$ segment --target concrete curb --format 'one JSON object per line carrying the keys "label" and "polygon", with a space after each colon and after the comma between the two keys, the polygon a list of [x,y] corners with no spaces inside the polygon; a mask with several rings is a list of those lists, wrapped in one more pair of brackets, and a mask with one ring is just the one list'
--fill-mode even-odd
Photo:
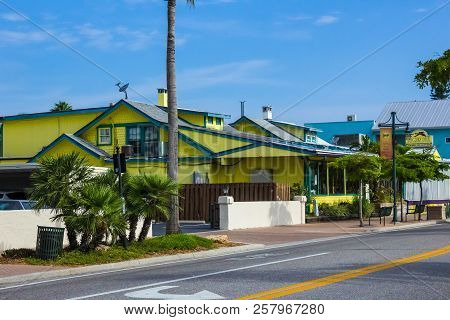
{"label": "concrete curb", "polygon": [[48,280],[54,278],[77,276],[83,276],[113,272],[123,271],[143,268],[153,266],[169,264],[180,262],[184,262],[229,255],[234,254],[243,253],[256,250],[263,249],[266,245],[258,244],[246,244],[241,246],[223,248],[198,252],[172,255],[157,257],[126,261],[115,263],[97,265],[64,269],[19,275],[0,278],[0,285],[26,282],[33,281],[39,281]]}

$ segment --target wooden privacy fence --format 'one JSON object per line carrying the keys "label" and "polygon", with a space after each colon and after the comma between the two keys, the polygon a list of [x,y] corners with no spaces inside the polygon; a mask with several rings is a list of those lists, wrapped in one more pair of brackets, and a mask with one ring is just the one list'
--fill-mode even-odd
{"label": "wooden privacy fence", "polygon": [[290,200],[290,186],[287,184],[265,183],[233,183],[229,184],[198,184],[184,185],[180,191],[180,220],[201,220],[210,221],[209,214],[211,204],[217,203],[219,196],[225,195],[224,190],[228,189],[228,195],[233,197],[235,201],[239,202],[258,201],[286,201]]}

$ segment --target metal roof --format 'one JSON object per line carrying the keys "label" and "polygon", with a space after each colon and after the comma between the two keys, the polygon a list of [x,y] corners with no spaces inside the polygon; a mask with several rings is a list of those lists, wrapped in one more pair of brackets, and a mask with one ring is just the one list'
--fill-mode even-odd
{"label": "metal roof", "polygon": [[269,120],[271,123],[277,125],[277,124],[282,125],[286,125],[303,129],[307,129],[309,131],[317,132],[321,132],[321,130],[320,129],[308,126],[306,124],[302,125],[300,125],[293,123],[283,121],[275,120]]}
{"label": "metal roof", "polygon": [[397,112],[397,116],[400,121],[409,122],[411,128],[450,128],[450,100],[431,100],[429,101],[392,102],[387,104],[377,119],[372,129],[373,130],[379,130],[378,124],[383,123],[388,121],[391,115],[391,112]]}
{"label": "metal roof", "polygon": [[266,120],[260,119],[248,118],[252,121],[275,136],[281,139],[288,141],[297,142],[301,142],[302,140],[296,137],[288,132],[273,124]]}
{"label": "metal roof", "polygon": [[[159,122],[164,123],[168,123],[168,113],[157,106],[143,103],[129,100],[123,100],[125,101],[143,113],[154,119]],[[178,125],[183,126],[189,127],[193,127],[192,125],[180,119],[178,121]]]}

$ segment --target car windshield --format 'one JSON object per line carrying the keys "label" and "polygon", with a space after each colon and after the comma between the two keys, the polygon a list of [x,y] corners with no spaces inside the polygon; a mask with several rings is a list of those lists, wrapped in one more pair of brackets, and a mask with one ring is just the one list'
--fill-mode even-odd
{"label": "car windshield", "polygon": [[33,209],[36,203],[35,201],[21,201],[21,203],[22,205],[25,210],[29,210]]}
{"label": "car windshield", "polygon": [[23,210],[23,208],[20,202],[18,201],[7,201],[1,200],[0,203],[0,211],[13,210]]}

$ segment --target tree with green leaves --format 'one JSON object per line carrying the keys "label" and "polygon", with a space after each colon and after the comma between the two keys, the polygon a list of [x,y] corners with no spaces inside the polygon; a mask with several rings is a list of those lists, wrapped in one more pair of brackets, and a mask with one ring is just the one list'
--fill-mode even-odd
{"label": "tree with green leaves", "polygon": [[72,110],[72,106],[66,102],[64,101],[60,101],[56,103],[55,103],[53,107],[49,110],[52,112],[59,112],[70,111]]}
{"label": "tree with green leaves", "polygon": [[419,61],[417,67],[420,68],[420,72],[416,75],[414,80],[417,85],[420,89],[424,89],[425,87],[430,86],[431,88],[431,99],[448,99],[450,92],[450,49],[444,52],[443,55],[435,59],[431,59],[426,61]]}
{"label": "tree with green leaves", "polygon": [[420,193],[420,205],[423,201],[423,182],[429,180],[436,181],[448,179],[448,177],[445,173],[449,166],[448,164],[436,160],[432,152],[427,152],[426,150],[422,153],[411,151],[399,156],[397,159],[397,174],[402,177],[404,182],[408,182],[419,183]]}
{"label": "tree with green leaves", "polygon": [[331,163],[332,166],[343,169],[346,169],[347,175],[347,180],[355,182],[359,182],[360,187],[359,202],[359,214],[360,226],[363,227],[363,198],[364,194],[363,189],[363,183],[369,183],[379,178],[381,174],[381,159],[377,156],[372,156],[361,153],[354,153],[356,154],[347,155],[343,157],[337,159],[335,162]]}
{"label": "tree with green leaves", "polygon": [[[78,187],[85,181],[90,179],[92,175],[92,170],[86,163],[85,158],[78,153],[74,152],[67,154],[62,154],[55,157],[52,156],[41,159],[39,169],[31,174],[31,183],[32,187],[28,190],[29,199],[36,202],[34,209],[40,210],[49,208],[54,215],[54,220],[61,220],[66,222],[67,217],[76,215],[77,206],[73,201],[73,195]],[[70,248],[74,249],[78,246],[77,233],[74,229],[66,225],[68,239]]]}
{"label": "tree with green leaves", "polygon": [[[168,218],[170,214],[170,198],[178,195],[179,185],[172,179],[156,175],[141,175],[137,176],[134,176],[129,179],[129,186],[127,192],[127,197],[130,203],[129,210],[135,214],[143,218],[143,225],[138,240],[142,241],[146,239],[151,225],[152,220],[161,215]],[[129,240],[134,240],[131,236]]]}
{"label": "tree with green leaves", "polygon": [[[168,20],[167,39],[166,71],[168,96],[168,163],[167,167],[168,177],[174,181],[178,181],[178,122],[177,99],[176,79],[175,60],[175,29],[176,7],[176,0],[167,0],[167,16]],[[166,233],[169,234],[181,232],[179,221],[179,199],[177,194],[170,197],[170,215],[166,227]],[[195,0],[185,0],[189,5],[194,6],[195,4]]]}

